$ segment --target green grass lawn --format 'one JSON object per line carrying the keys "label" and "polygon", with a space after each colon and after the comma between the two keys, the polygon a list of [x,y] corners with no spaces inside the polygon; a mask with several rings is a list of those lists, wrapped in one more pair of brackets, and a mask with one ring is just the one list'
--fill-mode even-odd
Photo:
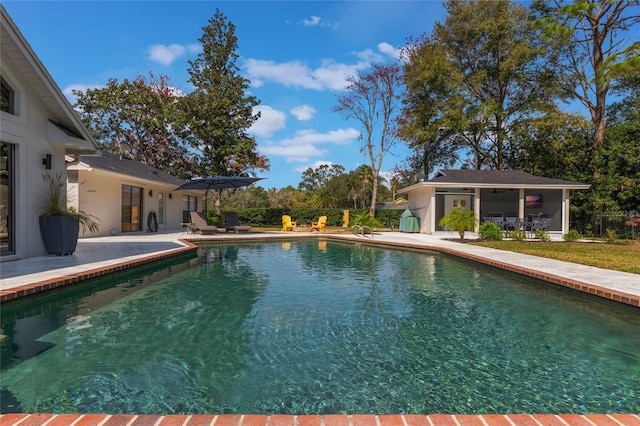
{"label": "green grass lawn", "polygon": [[534,242],[502,241],[469,241],[469,243],[487,247],[555,259],[603,268],[633,273],[640,274],[640,243],[611,243],[589,242]]}

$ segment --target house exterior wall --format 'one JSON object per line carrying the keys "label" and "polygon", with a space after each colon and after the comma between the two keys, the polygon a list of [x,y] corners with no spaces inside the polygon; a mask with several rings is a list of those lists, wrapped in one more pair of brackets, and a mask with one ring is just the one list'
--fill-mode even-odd
{"label": "house exterior wall", "polygon": [[[52,125],[48,120],[48,111],[44,104],[11,62],[8,54],[3,50],[0,55],[3,59],[0,65],[1,74],[15,92],[15,115],[0,111],[0,141],[14,145],[15,155],[14,215],[15,247],[14,254],[2,255],[2,261],[43,255],[47,254],[39,231],[39,217],[42,211],[47,190],[46,184],[42,177],[45,173],[54,176],[59,173],[64,180],[65,174],[65,147],[63,143],[52,142],[49,137]],[[46,171],[41,161],[47,153],[52,155],[52,168]]]}
{"label": "house exterior wall", "polygon": [[[97,218],[100,229],[95,233],[81,233],[81,238],[88,237],[116,235],[123,234],[121,225],[122,207],[122,185],[128,185],[143,188],[142,210],[140,216],[142,223],[142,232],[148,232],[148,216],[150,212],[154,212],[159,220],[159,194],[162,192],[165,206],[164,224],[158,223],[158,231],[175,232],[182,230],[182,195],[186,193],[198,197],[198,204],[202,204],[202,195],[197,192],[189,192],[185,191],[173,192],[174,186],[131,177],[98,169],[86,170],[74,170],[71,166],[69,172],[69,186],[77,189],[78,208],[84,212]],[[152,195],[148,196],[151,190]]]}

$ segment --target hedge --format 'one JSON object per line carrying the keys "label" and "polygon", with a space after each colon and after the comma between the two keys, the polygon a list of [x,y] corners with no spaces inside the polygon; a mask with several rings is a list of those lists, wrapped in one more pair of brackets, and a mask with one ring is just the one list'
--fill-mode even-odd
{"label": "hedge", "polygon": [[[280,226],[282,223],[282,216],[287,215],[291,216],[292,220],[300,224],[309,224],[318,220],[319,216],[327,215],[327,226],[342,226],[343,222],[343,213],[345,209],[340,209],[330,208],[326,209],[308,208],[293,208],[289,209],[269,208],[251,208],[249,209],[234,209],[238,214],[241,223],[245,223],[255,226]],[[389,227],[398,228],[400,217],[404,210],[376,210],[376,218]],[[213,211],[208,211],[208,222],[219,226],[222,225],[220,218],[216,218]],[[363,211],[362,209],[349,209],[350,222],[352,223],[355,216]]]}

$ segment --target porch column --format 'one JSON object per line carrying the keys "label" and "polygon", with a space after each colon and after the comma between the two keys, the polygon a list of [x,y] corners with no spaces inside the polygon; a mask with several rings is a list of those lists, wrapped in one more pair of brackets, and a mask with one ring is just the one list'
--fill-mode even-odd
{"label": "porch column", "polygon": [[519,191],[519,198],[518,217],[521,218],[525,218],[525,192],[524,188],[520,188]]}
{"label": "porch column", "polygon": [[570,201],[569,190],[563,187],[562,191],[561,200],[562,205],[561,210],[561,220],[562,236],[568,232],[570,224],[569,225],[570,213]]}
{"label": "porch column", "polygon": [[479,231],[480,219],[480,202],[481,204],[480,195],[480,188],[476,187],[475,190],[474,213],[475,219],[474,233],[478,233]]}
{"label": "porch column", "polygon": [[427,231],[428,234],[433,234],[436,230],[436,192],[435,188],[431,188],[429,196],[430,198],[429,206],[430,206],[428,213],[429,227]]}

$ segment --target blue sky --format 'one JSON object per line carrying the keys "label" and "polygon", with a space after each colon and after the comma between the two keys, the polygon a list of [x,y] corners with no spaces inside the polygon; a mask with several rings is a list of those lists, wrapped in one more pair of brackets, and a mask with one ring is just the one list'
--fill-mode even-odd
{"label": "blue sky", "polygon": [[[336,95],[344,94],[345,76],[368,70],[372,64],[397,60],[399,49],[406,44],[407,38],[431,31],[433,23],[445,19],[441,1],[209,1],[8,1],[3,4],[58,85],[73,103],[71,90],[104,86],[109,78],[130,79],[150,73],[168,75],[173,85],[185,92],[192,91],[187,75],[188,61],[197,55],[202,28],[219,8],[236,27],[240,71],[251,83],[250,93],[260,100],[261,119],[250,129],[258,143],[258,150],[269,158],[272,169],[259,175],[267,179],[260,183],[264,188],[297,186],[305,169],[325,163],[343,165],[348,172],[369,161],[360,151],[359,124],[330,111],[336,103]],[[383,172],[402,162],[408,151],[400,145],[384,159]]]}

